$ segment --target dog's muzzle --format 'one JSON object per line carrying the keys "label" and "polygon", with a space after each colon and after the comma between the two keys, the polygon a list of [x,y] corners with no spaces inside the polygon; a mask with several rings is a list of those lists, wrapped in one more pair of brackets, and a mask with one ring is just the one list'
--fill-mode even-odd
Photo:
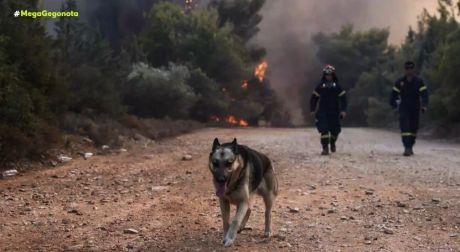
{"label": "dog's muzzle", "polygon": [[221,175],[222,176],[216,176],[214,177],[216,182],[220,184],[224,184],[226,181],[226,180],[225,176]]}
{"label": "dog's muzzle", "polygon": [[223,197],[225,195],[226,189],[226,180],[225,176],[217,176],[219,177],[215,177],[216,185],[216,195],[219,197]]}

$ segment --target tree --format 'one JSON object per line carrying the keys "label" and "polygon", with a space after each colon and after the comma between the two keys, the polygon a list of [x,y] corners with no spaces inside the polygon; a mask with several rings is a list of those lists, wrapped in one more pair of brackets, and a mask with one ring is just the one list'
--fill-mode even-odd
{"label": "tree", "polygon": [[[179,6],[165,2],[156,5],[148,15],[146,29],[141,36],[141,44],[145,51],[148,61],[152,66],[157,67],[173,62],[185,65],[190,69],[199,69],[204,75],[197,72],[192,76],[190,84],[196,87],[210,86],[211,82],[216,86],[206,91],[212,91],[214,95],[204,94],[214,102],[216,97],[225,97],[225,101],[218,104],[214,103],[216,111],[222,113],[221,109],[228,106],[227,101],[231,101],[228,113],[243,118],[258,118],[264,109],[263,105],[253,99],[255,94],[248,96],[247,92],[240,86],[243,80],[252,78],[254,64],[248,50],[238,37],[233,32],[232,27],[228,24],[220,24],[218,14],[214,9],[198,11],[192,11],[186,14]],[[196,114],[202,121],[211,111],[203,112],[204,100],[200,99],[200,104],[195,107],[200,115]],[[237,107],[241,109],[233,109]]]}
{"label": "tree", "polygon": [[437,56],[434,61],[437,66],[434,71],[425,70],[430,73],[429,75],[430,79],[433,83],[437,83],[438,89],[435,89],[432,97],[433,105],[433,110],[430,114],[433,119],[440,120],[445,123],[453,122],[457,123],[460,122],[460,108],[459,104],[460,98],[460,88],[457,81],[460,79],[460,72],[457,70],[460,69],[460,61],[458,58],[460,51],[460,29],[457,30],[449,35],[446,43],[437,50]]}
{"label": "tree", "polygon": [[[108,42],[99,32],[88,27],[85,23],[78,19],[62,17],[57,21],[55,30],[57,37],[55,43],[57,51],[57,59],[60,73],[64,77],[68,92],[68,105],[70,110],[77,113],[88,112],[99,114],[103,113],[115,116],[123,111],[120,95],[118,89],[123,76],[116,73],[125,73],[117,68],[117,62],[113,56],[112,51]],[[62,10],[77,10],[76,0],[67,0],[63,6]]]}
{"label": "tree", "polygon": [[224,26],[229,24],[233,27],[234,33],[242,39],[245,43],[255,36],[259,31],[258,26],[262,20],[262,17],[259,13],[265,3],[265,0],[236,0],[232,1],[222,0],[211,0],[210,7],[216,9],[219,15],[220,26]]}
{"label": "tree", "polygon": [[237,85],[244,77],[248,73],[248,69],[245,69],[244,48],[236,42],[229,26],[219,27],[218,22],[218,14],[214,11],[194,11],[189,14],[185,14],[179,6],[165,2],[156,5],[148,15],[146,28],[141,37],[141,43],[146,53],[147,58],[150,64],[155,67],[160,67],[166,65],[170,62],[175,62],[188,65],[191,68],[199,68],[203,71],[211,78],[220,83]]}
{"label": "tree", "polygon": [[327,35],[321,33],[317,34],[312,38],[318,49],[317,57],[322,64],[331,64],[335,66],[340,79],[341,85],[348,89],[354,88],[362,72],[371,70],[376,65],[381,63],[384,59],[388,44],[389,31],[386,29],[373,29],[363,32],[355,32],[352,26],[344,26],[340,32]]}
{"label": "tree", "polygon": [[85,2],[91,10],[87,15],[87,20],[90,25],[98,28],[98,30],[109,43],[111,48],[116,56],[120,53],[124,45],[130,44],[135,37],[144,29],[145,23],[144,13],[152,8],[153,5],[161,0],[132,0],[128,1],[122,0],[113,0],[109,1],[101,0],[93,0]]}
{"label": "tree", "polygon": [[458,100],[460,97],[457,81],[460,77],[457,70],[460,64],[460,60],[456,56],[459,52],[460,25],[456,19],[455,6],[453,1],[447,0],[439,1],[438,15],[431,14],[426,11],[424,11],[418,23],[418,29],[412,41],[408,41],[403,45],[401,53],[417,60],[418,66],[421,70],[421,74],[426,80],[429,86],[431,95],[431,103],[429,113],[430,119],[438,124],[449,125],[460,121],[460,111],[458,108]]}
{"label": "tree", "polygon": [[2,163],[24,157],[25,155],[36,156],[59,139],[54,135],[55,117],[53,112],[60,111],[60,86],[51,55],[51,40],[46,34],[43,26],[37,19],[15,19],[10,16],[14,10],[23,9],[34,10],[38,1],[9,0],[0,2],[0,26],[2,30],[0,37],[0,163]]}

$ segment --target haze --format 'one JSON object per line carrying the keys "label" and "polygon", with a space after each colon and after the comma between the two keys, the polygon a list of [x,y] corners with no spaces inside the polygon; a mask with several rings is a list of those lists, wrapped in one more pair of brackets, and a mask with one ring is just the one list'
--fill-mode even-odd
{"label": "haze", "polygon": [[410,25],[416,26],[418,17],[425,7],[430,13],[435,11],[437,4],[437,0],[387,0],[383,1],[377,0],[330,0],[322,1],[310,0],[268,0],[262,11],[263,20],[260,26],[260,31],[254,42],[266,48],[268,53],[268,60],[270,64],[268,75],[273,86],[291,109],[296,121],[302,121],[299,110],[299,87],[304,83],[310,81],[316,81],[322,69],[317,69],[318,73],[308,67],[315,61],[315,49],[311,43],[311,35],[318,32],[328,33],[338,31],[343,25],[353,24],[356,29],[361,30],[376,27],[389,29],[391,34],[389,41],[393,44],[399,44],[403,42]]}

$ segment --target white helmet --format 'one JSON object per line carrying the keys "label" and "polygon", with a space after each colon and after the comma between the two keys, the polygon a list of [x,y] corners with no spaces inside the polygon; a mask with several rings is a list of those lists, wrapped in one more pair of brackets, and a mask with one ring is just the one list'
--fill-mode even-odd
{"label": "white helmet", "polygon": [[331,74],[335,73],[335,68],[331,65],[330,64],[326,65],[323,69],[323,73],[326,74]]}

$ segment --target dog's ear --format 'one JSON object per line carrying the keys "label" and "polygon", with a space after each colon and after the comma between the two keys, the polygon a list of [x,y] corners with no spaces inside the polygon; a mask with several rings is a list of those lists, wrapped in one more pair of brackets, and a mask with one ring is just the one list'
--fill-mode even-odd
{"label": "dog's ear", "polygon": [[220,142],[219,142],[218,138],[215,138],[213,143],[212,150],[213,151],[215,151],[217,148],[218,147],[220,146]]}
{"label": "dog's ear", "polygon": [[237,140],[235,137],[231,144],[233,152],[236,154],[238,154],[238,145]]}

